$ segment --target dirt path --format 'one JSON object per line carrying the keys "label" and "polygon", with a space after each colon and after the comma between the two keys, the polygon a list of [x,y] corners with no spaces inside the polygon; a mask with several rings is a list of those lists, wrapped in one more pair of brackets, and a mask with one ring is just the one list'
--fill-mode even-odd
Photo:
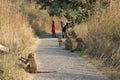
{"label": "dirt path", "polygon": [[42,39],[41,40],[41,44],[39,45],[37,50],[36,51],[36,59],[38,62],[38,68],[39,72],[40,70],[44,71],[48,70],[50,71],[55,70],[58,72],[52,73],[44,73],[30,74],[32,75],[34,79],[31,80],[108,80],[107,78],[100,73],[97,69],[81,58],[75,55],[77,54],[73,53],[68,52],[70,51],[64,50],[64,47],[58,47],[58,44],[57,39],[53,38],[44,38]]}

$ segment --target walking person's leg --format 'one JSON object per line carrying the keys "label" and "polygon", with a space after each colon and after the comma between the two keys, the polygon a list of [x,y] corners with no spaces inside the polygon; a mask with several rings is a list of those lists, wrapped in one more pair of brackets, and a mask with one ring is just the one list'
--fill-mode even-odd
{"label": "walking person's leg", "polygon": [[56,34],[54,30],[52,33],[52,37],[55,38],[56,36]]}
{"label": "walking person's leg", "polygon": [[62,36],[64,39],[64,32],[62,32]]}
{"label": "walking person's leg", "polygon": [[52,39],[54,36],[54,32],[52,32]]}
{"label": "walking person's leg", "polygon": [[55,39],[57,37],[55,32],[54,35]]}

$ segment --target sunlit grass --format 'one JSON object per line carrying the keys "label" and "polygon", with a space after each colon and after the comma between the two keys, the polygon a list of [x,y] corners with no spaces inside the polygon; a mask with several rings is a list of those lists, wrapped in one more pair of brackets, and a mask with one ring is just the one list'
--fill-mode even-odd
{"label": "sunlit grass", "polygon": [[10,48],[10,52],[4,55],[0,55],[0,70],[4,71],[2,72],[4,73],[0,74],[0,79],[5,80],[27,80],[28,74],[27,75],[23,68],[22,69],[19,65],[20,62],[17,59],[18,57],[23,55],[27,55],[28,53],[33,51],[32,46],[35,45],[36,40],[37,40],[34,35],[34,33],[32,29],[30,24],[29,23],[28,18],[16,8],[15,7],[13,3],[11,3],[11,0],[1,0],[0,3],[0,44],[4,45]]}
{"label": "sunlit grass", "polygon": [[[110,6],[106,9],[108,10],[102,9],[100,8],[101,11],[95,11],[100,14],[96,14],[89,17],[89,21],[88,23],[84,23],[75,28],[75,29],[80,37],[82,37],[86,43],[87,47],[87,51],[85,53],[92,57],[92,58],[96,60],[101,61],[100,63],[101,63],[107,68],[105,68],[102,66],[100,66],[101,70],[102,69],[103,73],[105,72],[109,76],[111,80],[118,80],[120,79],[119,75],[120,77],[120,1],[118,0],[111,0]],[[93,63],[97,64],[100,62],[95,62]],[[97,66],[99,67],[99,65]]]}

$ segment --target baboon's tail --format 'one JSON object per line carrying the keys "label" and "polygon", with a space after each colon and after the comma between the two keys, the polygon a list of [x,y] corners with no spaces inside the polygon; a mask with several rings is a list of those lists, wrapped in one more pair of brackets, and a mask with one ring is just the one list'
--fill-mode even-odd
{"label": "baboon's tail", "polygon": [[58,71],[38,71],[35,73],[53,73]]}

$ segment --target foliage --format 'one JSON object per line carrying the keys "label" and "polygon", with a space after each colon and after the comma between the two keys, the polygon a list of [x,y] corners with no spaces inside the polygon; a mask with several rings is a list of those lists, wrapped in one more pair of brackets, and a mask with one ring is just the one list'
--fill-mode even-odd
{"label": "foliage", "polygon": [[41,9],[47,9],[50,15],[52,16],[56,15],[54,16],[64,16],[70,21],[75,21],[77,23],[81,23],[81,21],[86,21],[88,17],[88,10],[92,10],[94,5],[95,5],[96,0],[91,0],[93,1],[89,0],[36,0],[38,5],[39,4],[42,6]]}

